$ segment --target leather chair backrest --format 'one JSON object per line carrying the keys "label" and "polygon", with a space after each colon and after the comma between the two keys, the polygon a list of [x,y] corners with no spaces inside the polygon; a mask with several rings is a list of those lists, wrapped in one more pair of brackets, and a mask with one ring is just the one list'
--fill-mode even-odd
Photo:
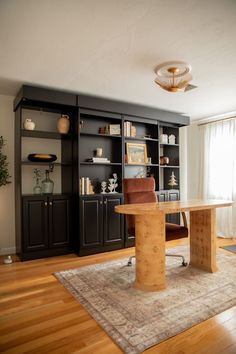
{"label": "leather chair backrest", "polygon": [[[128,178],[123,180],[123,187],[125,204],[132,204],[157,202],[157,197],[155,191],[155,180],[152,176],[147,178]],[[128,227],[128,232],[131,234],[135,233],[134,232],[135,222],[133,216],[127,216],[126,218]]]}

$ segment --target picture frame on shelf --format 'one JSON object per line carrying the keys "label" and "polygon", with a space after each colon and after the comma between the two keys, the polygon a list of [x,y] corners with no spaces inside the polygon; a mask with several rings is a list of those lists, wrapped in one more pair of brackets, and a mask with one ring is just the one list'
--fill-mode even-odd
{"label": "picture frame on shelf", "polygon": [[141,164],[145,165],[147,162],[147,149],[146,144],[128,143],[126,143],[127,161],[128,164]]}
{"label": "picture frame on shelf", "polygon": [[112,135],[120,135],[121,133],[121,131],[120,124],[110,124],[109,127],[109,134]]}

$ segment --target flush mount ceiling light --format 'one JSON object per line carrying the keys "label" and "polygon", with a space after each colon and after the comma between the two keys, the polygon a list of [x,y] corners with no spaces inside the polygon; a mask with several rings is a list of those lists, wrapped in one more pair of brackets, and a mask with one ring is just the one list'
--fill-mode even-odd
{"label": "flush mount ceiling light", "polygon": [[197,87],[188,83],[192,80],[192,75],[190,74],[191,70],[191,66],[185,62],[179,61],[172,61],[166,62],[161,64],[156,67],[155,71],[157,75],[155,82],[162,88],[167,91],[172,92],[182,92],[190,90]]}

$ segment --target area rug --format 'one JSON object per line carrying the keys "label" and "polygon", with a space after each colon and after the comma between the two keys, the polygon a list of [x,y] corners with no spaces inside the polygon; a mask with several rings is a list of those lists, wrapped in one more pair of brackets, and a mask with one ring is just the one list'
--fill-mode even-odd
{"label": "area rug", "polygon": [[236,253],[236,245],[227,245],[226,246],[222,246],[220,247],[231,252]]}
{"label": "area rug", "polygon": [[[107,333],[122,349],[125,353],[136,354],[173,336],[231,307],[236,305],[236,257],[232,254],[225,254],[219,251],[217,262],[219,269],[216,273],[209,273],[190,267],[182,267],[179,258],[166,257],[167,265],[167,289],[158,292],[150,293],[137,290],[133,287],[135,275],[135,266],[127,267],[127,258],[60,272],[55,274],[60,281],[85,308]],[[187,246],[183,246],[170,249],[172,253],[184,254],[188,258],[189,250]]]}

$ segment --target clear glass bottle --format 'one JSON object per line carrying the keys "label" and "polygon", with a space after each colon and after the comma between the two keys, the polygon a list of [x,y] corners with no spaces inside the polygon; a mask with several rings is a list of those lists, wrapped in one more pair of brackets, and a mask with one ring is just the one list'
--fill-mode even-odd
{"label": "clear glass bottle", "polygon": [[42,194],[51,194],[53,193],[54,183],[49,177],[49,170],[45,170],[45,174],[46,178],[42,181]]}
{"label": "clear glass bottle", "polygon": [[33,189],[33,193],[39,195],[37,194],[42,194],[42,189],[40,185],[39,180],[40,179],[36,178],[36,184]]}

